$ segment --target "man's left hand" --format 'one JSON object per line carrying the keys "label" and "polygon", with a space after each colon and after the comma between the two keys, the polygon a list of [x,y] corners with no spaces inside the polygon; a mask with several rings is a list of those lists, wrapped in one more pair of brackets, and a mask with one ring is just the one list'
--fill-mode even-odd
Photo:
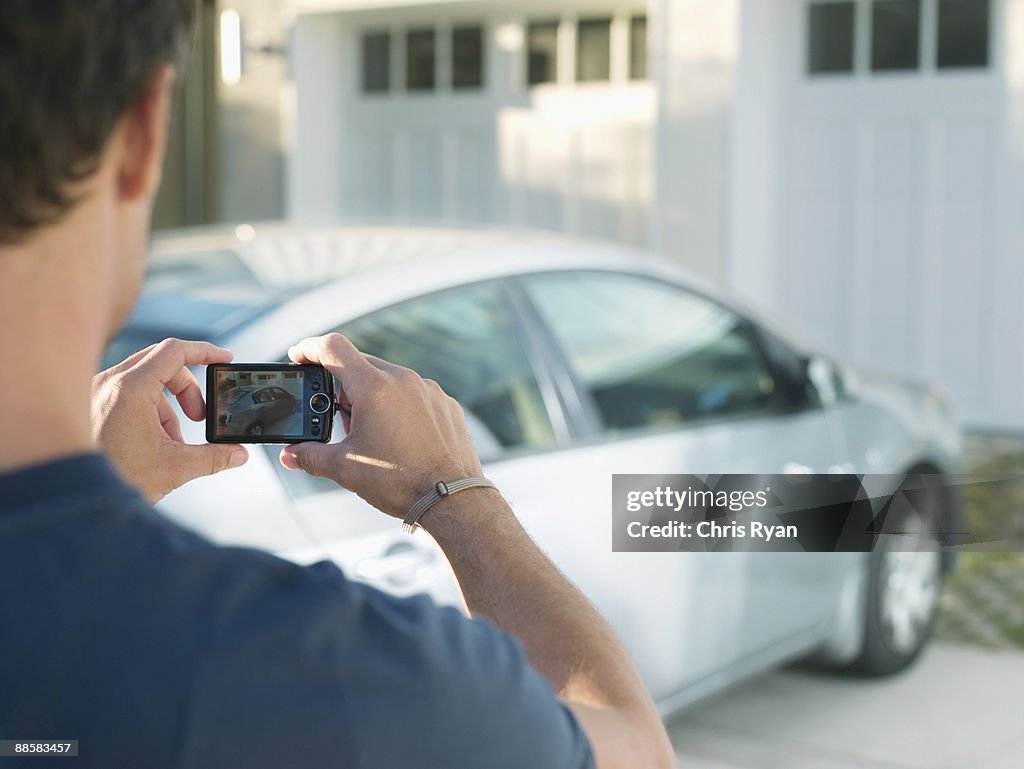
{"label": "man's left hand", "polygon": [[178,419],[165,393],[165,389],[176,398],[183,412],[193,421],[205,420],[206,406],[198,381],[187,367],[231,362],[232,352],[208,343],[168,339],[141,351],[93,378],[92,416],[93,434],[98,446],[107,454],[127,481],[139,488],[150,501],[154,503],[171,491],[196,478],[240,466],[248,460],[248,452],[241,445],[219,444],[188,445],[184,442]]}

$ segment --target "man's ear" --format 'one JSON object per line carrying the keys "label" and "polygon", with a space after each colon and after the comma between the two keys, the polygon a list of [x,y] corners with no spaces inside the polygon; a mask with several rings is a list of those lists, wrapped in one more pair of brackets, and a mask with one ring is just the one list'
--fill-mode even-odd
{"label": "man's ear", "polygon": [[136,202],[154,197],[160,184],[167,141],[169,115],[176,75],[175,68],[167,63],[159,67],[138,99],[132,104],[121,118],[118,175],[118,186],[120,198],[125,202]]}

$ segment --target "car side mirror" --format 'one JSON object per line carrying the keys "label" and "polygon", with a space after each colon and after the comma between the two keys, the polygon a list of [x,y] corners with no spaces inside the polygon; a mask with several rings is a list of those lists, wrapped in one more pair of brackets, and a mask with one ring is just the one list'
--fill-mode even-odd
{"label": "car side mirror", "polygon": [[817,354],[813,354],[804,360],[805,381],[809,391],[816,396],[818,402],[824,407],[833,406],[845,398],[847,394],[843,372],[840,367],[827,357]]}

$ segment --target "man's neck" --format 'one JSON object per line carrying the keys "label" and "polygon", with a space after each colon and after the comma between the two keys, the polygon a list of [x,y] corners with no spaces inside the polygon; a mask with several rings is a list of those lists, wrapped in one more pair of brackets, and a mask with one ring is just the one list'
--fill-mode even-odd
{"label": "man's neck", "polygon": [[84,244],[63,254],[53,254],[54,243],[0,247],[0,439],[0,474],[94,449],[90,423],[91,378],[95,372],[106,332],[98,307],[102,307],[94,274],[90,275],[83,258]]}

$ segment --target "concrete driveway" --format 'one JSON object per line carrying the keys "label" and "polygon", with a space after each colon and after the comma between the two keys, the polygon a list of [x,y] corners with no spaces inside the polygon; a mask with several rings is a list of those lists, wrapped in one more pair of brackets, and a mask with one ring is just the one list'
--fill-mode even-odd
{"label": "concrete driveway", "polygon": [[947,644],[933,644],[914,668],[892,679],[861,680],[787,669],[762,676],[688,712],[668,726],[682,769],[1024,769],[1024,652],[998,651]]}

